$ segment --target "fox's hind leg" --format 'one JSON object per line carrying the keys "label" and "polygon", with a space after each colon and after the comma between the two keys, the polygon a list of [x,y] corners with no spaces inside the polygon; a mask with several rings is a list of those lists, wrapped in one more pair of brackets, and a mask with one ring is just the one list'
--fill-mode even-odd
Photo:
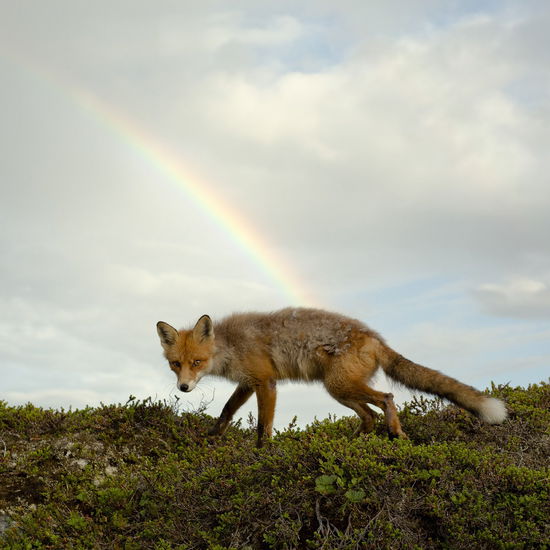
{"label": "fox's hind leg", "polygon": [[370,433],[374,428],[375,414],[366,403],[351,400],[343,398],[342,396],[327,387],[327,389],[334,398],[343,405],[350,408],[355,411],[361,420],[361,423],[355,434]]}
{"label": "fox's hind leg", "polygon": [[[371,397],[366,399],[371,403],[383,409],[385,416],[386,425],[391,436],[403,439],[408,439],[407,435],[403,431],[398,416],[396,407],[393,398],[393,394],[389,393],[384,393],[378,392],[366,386],[371,392]],[[383,406],[375,404],[381,400],[379,399],[382,395],[382,401]]]}
{"label": "fox's hind leg", "polygon": [[373,413],[366,403],[373,405],[383,410],[387,427],[391,436],[401,438],[407,438],[401,427],[392,394],[380,392],[370,388],[364,381],[366,373],[362,372],[363,363],[347,358],[347,361],[340,361],[333,366],[325,377],[324,384],[331,395],[341,403],[353,409],[360,417],[362,421],[360,431],[366,431],[372,428],[374,422]]}
{"label": "fox's hind leg", "polygon": [[384,393],[374,390],[365,384],[360,382],[357,386],[360,386],[357,391],[361,394],[362,399],[384,411],[386,425],[391,436],[403,439],[407,439],[406,435],[403,431],[397,414],[397,410],[393,400],[393,394],[389,393]]}
{"label": "fox's hind leg", "polygon": [[360,402],[359,407],[361,410],[362,414],[356,411],[362,420],[361,424],[355,434],[366,433],[370,433],[374,428],[376,413],[365,403]]}
{"label": "fox's hind leg", "polygon": [[243,384],[239,384],[224,407],[220,416],[215,425],[209,430],[208,435],[213,436],[222,435],[226,430],[236,411],[247,401],[254,391],[252,387]]}
{"label": "fox's hind leg", "polygon": [[327,388],[330,394],[343,404],[353,409],[360,417],[362,421],[359,431],[365,433],[371,431],[374,425],[374,412],[366,405],[365,401],[383,410],[384,412],[386,425],[391,436],[406,439],[407,437],[403,431],[398,417],[392,394],[379,392],[371,388],[362,382],[358,382],[352,387]]}

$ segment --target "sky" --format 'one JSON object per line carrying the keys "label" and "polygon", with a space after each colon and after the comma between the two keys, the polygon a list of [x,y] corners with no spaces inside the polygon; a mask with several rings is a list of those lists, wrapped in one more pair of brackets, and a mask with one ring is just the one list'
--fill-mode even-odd
{"label": "sky", "polygon": [[[207,412],[216,417],[234,388],[228,381],[206,377],[192,394],[180,393],[162,355],[154,324],[161,319],[179,328],[190,326],[205,312],[216,320],[234,311],[269,311],[290,305],[320,307],[357,317],[379,332],[400,354],[482,389],[493,383],[526,386],[549,378],[550,355],[550,4],[542,1],[361,0],[277,2],[236,1],[52,0],[45,2],[0,0],[0,398],[15,406],[29,402],[53,409],[126,402],[129,396],[175,401],[186,411],[207,403]],[[320,385],[280,384],[275,426],[281,429],[297,414],[299,423],[352,413],[331,399]],[[379,375],[373,385],[406,401],[412,395]],[[253,398],[240,412],[243,418],[257,410]]]}

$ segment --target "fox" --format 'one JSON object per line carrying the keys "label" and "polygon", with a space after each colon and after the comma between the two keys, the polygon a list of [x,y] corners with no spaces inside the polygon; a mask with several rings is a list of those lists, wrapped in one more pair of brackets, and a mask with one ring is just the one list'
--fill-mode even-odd
{"label": "fox", "polygon": [[202,315],[192,328],[178,330],[164,321],[157,322],[157,331],[166,360],[177,378],[177,387],[183,392],[191,392],[205,375],[214,375],[235,382],[237,386],[208,435],[219,436],[225,432],[238,409],[255,393],[258,407],[257,446],[261,447],[272,435],[276,401],[276,384],[281,380],[321,382],[332,397],[355,412],[361,418],[357,434],[372,432],[376,416],[370,405],[382,410],[389,437],[407,439],[399,420],[393,394],[378,391],[367,385],[380,367],[391,379],[408,388],[439,396],[459,406],[489,424],[503,423],[507,416],[505,403],[437,371],[415,363],[393,350],[379,334],[360,321],[340,314],[312,308],[290,307],[278,311],[264,313],[256,312],[234,313],[216,322],[208,315]]}

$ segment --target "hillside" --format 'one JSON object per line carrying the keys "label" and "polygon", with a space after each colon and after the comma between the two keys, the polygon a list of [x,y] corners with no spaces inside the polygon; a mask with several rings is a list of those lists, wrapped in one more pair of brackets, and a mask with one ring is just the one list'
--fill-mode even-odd
{"label": "hillside", "polygon": [[495,387],[490,393],[507,401],[511,418],[502,426],[487,426],[455,407],[419,398],[405,406],[399,415],[411,441],[389,440],[380,421],[374,434],[357,438],[352,435],[358,421],[354,418],[319,420],[303,430],[291,425],[260,450],[254,447],[253,427],[232,426],[221,440],[208,441],[204,436],[213,419],[202,412],[182,413],[172,404],[131,399],[126,404],[73,411],[44,410],[30,405],[14,408],[0,401],[0,548],[18,549],[47,548],[149,549],[256,548],[394,549],[433,548],[465,549],[484,548],[550,548],[550,468],[550,384],[542,383],[525,388]]}

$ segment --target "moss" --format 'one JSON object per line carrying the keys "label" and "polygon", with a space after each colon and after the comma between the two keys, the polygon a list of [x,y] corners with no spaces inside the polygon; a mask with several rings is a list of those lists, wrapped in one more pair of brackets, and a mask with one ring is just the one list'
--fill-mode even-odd
{"label": "moss", "polygon": [[172,404],[131,399],[127,403],[77,411],[43,410],[34,406],[12,407],[0,401],[0,515],[3,519],[0,548],[20,549],[45,548],[153,549],[360,548],[392,549],[433,548],[544,548],[550,546],[549,469],[550,384],[542,383],[527,388],[493,387],[491,393],[508,401],[511,419],[501,426],[487,426],[468,415],[437,400],[415,399],[400,413],[410,441],[388,440],[381,421],[373,434],[354,438],[355,418],[318,420],[303,430],[291,424],[262,449],[255,449],[253,430],[235,425],[221,439],[211,440],[204,437],[213,420],[202,412],[182,413]]}

